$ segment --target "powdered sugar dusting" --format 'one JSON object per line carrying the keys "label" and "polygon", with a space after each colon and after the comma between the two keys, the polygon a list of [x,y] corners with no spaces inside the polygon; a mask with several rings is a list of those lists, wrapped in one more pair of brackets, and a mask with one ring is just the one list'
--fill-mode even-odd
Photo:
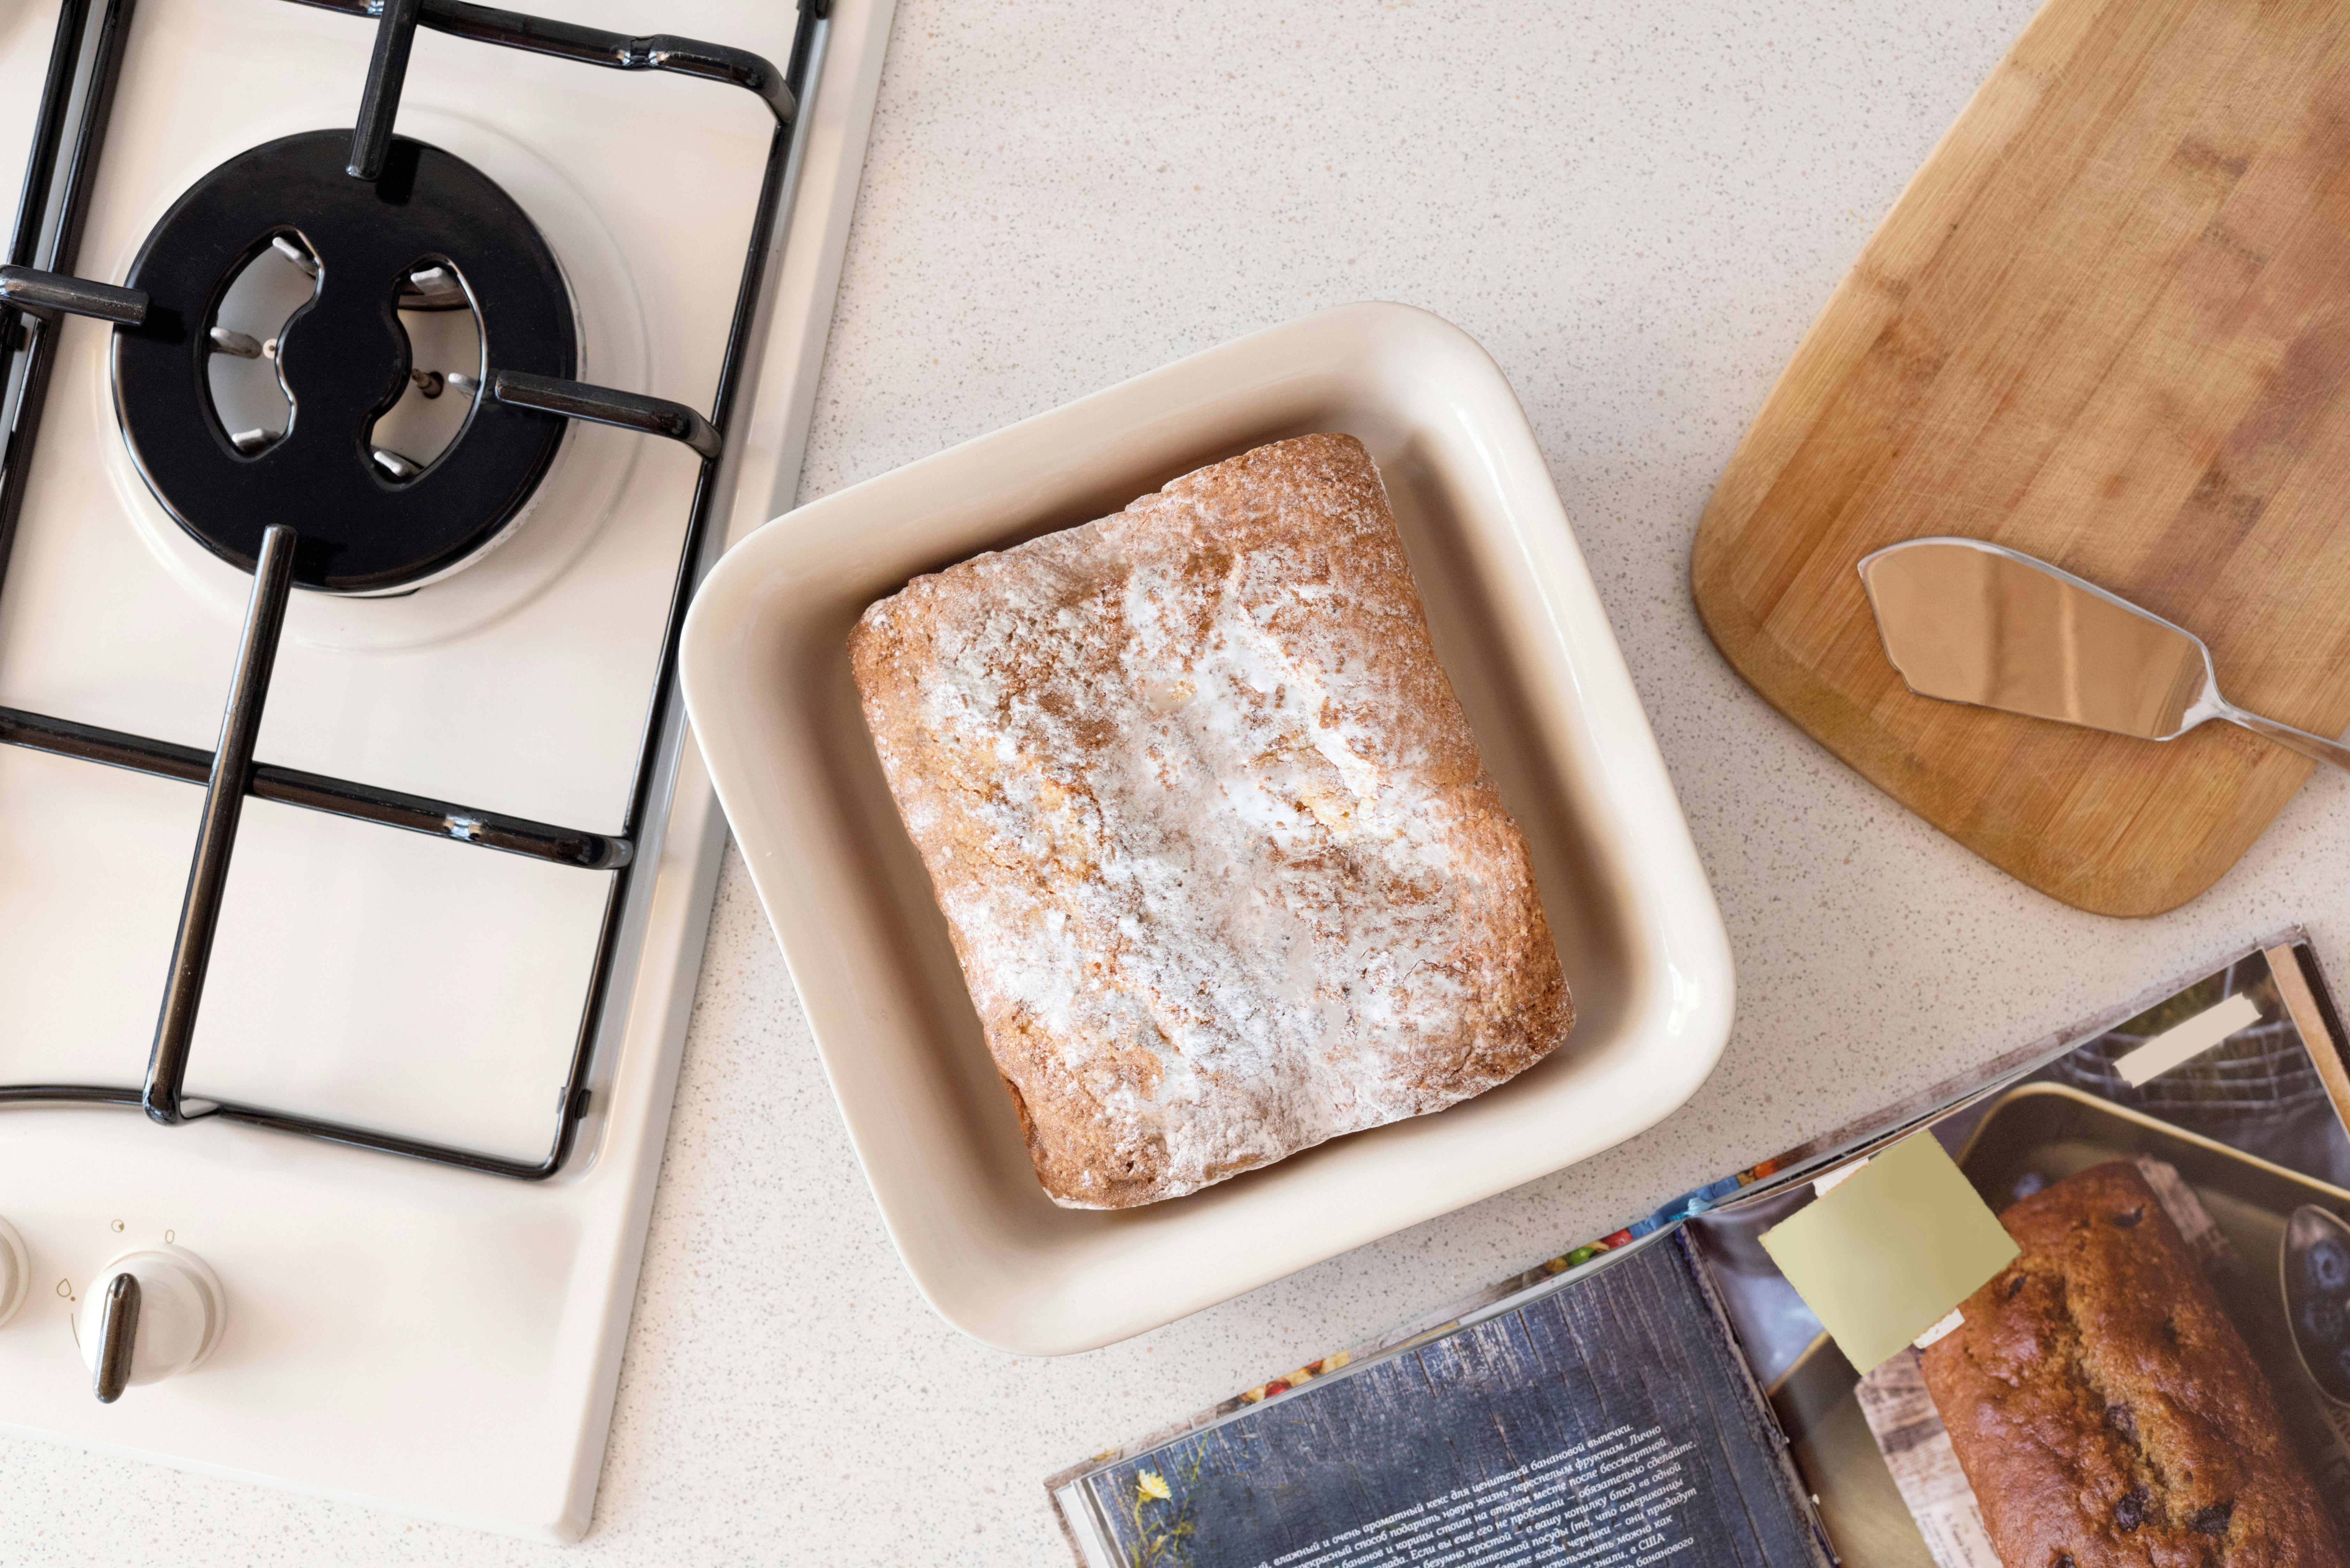
{"label": "powdered sugar dusting", "polygon": [[1433,652],[1375,467],[1351,437],[1323,436],[1280,443],[1185,478],[1114,516],[923,578],[868,612],[852,644],[870,726],[910,833],[925,855],[999,1066],[1016,1095],[1046,1189],[1066,1204],[1118,1207],[1188,1191],[1336,1136],[1451,1105],[1523,1069],[1562,1038],[1573,1017],[1517,831],[1502,808]]}

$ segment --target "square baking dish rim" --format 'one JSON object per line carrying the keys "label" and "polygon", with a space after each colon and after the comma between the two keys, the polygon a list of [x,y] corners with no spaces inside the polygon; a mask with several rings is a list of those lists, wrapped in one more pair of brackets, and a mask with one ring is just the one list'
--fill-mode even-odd
{"label": "square baking dish rim", "polygon": [[[930,1305],[962,1333],[1016,1354],[1070,1354],[1128,1337],[1595,1155],[1652,1126],[1695,1093],[1727,1042],[1734,996],[1728,939],[1649,726],[1523,411],[1491,357],[1450,322],[1409,306],[1371,302],[1330,309],[1218,347],[824,497],[769,523],[731,548],[700,589],[682,637],[682,682],[695,733],[807,1015],[828,1080],[894,1244]],[[1039,1189],[957,971],[944,999],[952,950],[857,711],[844,640],[857,612],[920,572],[1105,514],[1181,472],[1283,436],[1345,427],[1349,414],[1396,491],[1406,468],[1447,514],[1430,525],[1482,603],[1479,614],[1430,618],[1449,671],[1465,637],[1518,697],[1506,737],[1462,694],[1490,762],[1497,738],[1557,780],[1579,843],[1567,902],[1605,921],[1606,970],[1578,973],[1579,949],[1561,940],[1583,1018],[1565,1047],[1514,1081],[1450,1110],[1350,1136],[1188,1197],[1114,1213],[1058,1209]],[[1407,524],[1407,549],[1427,589],[1426,564]],[[1545,903],[1561,922],[1554,875],[1542,875]]]}

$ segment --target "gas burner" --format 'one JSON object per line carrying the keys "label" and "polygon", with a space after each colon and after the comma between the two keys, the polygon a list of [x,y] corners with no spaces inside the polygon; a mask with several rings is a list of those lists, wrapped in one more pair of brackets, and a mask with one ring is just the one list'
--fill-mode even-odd
{"label": "gas burner", "polygon": [[[588,1110],[591,1050],[604,1033],[623,933],[648,918],[653,882],[636,872],[640,834],[659,833],[682,737],[675,701],[677,638],[691,591],[723,539],[712,526],[725,428],[733,416],[795,154],[804,150],[800,94],[824,30],[828,0],[803,0],[786,67],[740,49],[668,36],[634,37],[456,0],[305,0],[373,20],[377,38],[354,130],[299,133],[242,153],[195,182],[146,238],[124,286],[81,278],[69,270],[124,48],[130,0],[112,0],[85,39],[90,0],[68,0],[50,61],[18,224],[0,270],[0,385],[15,431],[0,450],[0,564],[5,562],[65,316],[112,323],[114,398],[129,450],[161,505],[208,551],[255,576],[219,743],[210,754],[171,741],[0,708],[0,742],[207,784],[144,1083],[0,1085],[0,1104],[136,1106],[161,1125],[216,1118],[522,1180],[546,1180],[566,1166]],[[544,1157],[531,1159],[183,1091],[244,796],[249,794],[612,877],[582,1019]],[[257,762],[253,754],[293,587],[379,595],[443,573],[494,543],[546,476],[568,420],[618,426],[682,443],[700,460],[661,638],[644,739],[620,834],[583,830]],[[564,276],[537,229],[497,183],[455,155],[392,131],[418,28],[609,69],[699,78],[756,95],[773,126],[709,418],[679,402],[576,381],[577,338]],[[275,252],[312,285],[266,340],[219,317],[263,253]],[[272,358],[286,401],[282,431],[223,421],[213,361]],[[469,403],[452,440],[421,461],[374,440],[380,422],[411,389]],[[401,313],[463,310],[478,327],[471,369],[429,364],[420,384]],[[54,182],[59,224],[47,228]]]}
{"label": "gas burner", "polygon": [[[385,592],[437,574],[486,546],[528,500],[561,444],[565,421],[556,413],[476,398],[484,365],[567,382],[577,369],[571,302],[556,259],[523,209],[476,168],[438,148],[399,137],[371,182],[348,174],[352,133],[339,130],[299,133],[251,150],[206,174],[172,206],[144,244],[126,281],[151,301],[145,327],[116,336],[113,370],[117,407],[132,454],[155,497],[198,543],[243,569],[253,570],[265,526],[292,520],[301,535],[293,567],[297,585],[336,592]],[[232,284],[259,257],[314,278],[312,293],[266,344],[218,321]],[[267,351],[292,411],[283,432],[244,428],[217,409],[209,364],[216,353],[251,358]],[[447,449],[423,462],[372,439],[380,420],[412,386],[430,397],[458,396],[472,405]],[[471,309],[483,357],[467,365],[417,368],[400,311]]]}

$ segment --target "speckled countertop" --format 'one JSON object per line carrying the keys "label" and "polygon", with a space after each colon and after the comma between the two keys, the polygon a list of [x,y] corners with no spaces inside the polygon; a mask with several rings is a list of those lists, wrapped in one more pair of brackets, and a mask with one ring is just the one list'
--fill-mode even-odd
{"label": "speckled countertop", "polygon": [[1128,1344],[1060,1361],[1014,1359],[962,1338],[929,1313],[892,1253],[840,1127],[782,964],[739,864],[729,857],[703,972],[593,1533],[577,1548],[541,1547],[20,1440],[0,1441],[0,1563],[1045,1563],[1066,1561],[1038,1483],[1045,1474],[1607,1229],[1696,1181],[1748,1163],[2296,919],[2311,925],[2322,957],[2350,964],[2350,790],[2338,774],[2315,778],[2234,873],[2180,913],[2132,924],[2068,911],[1980,863],[1849,774],[1740,685],[1703,637],[1686,593],[1687,550],[1711,485],[1782,365],[1877,218],[2029,16],[2030,0],[1332,1],[1284,7],[1220,0],[1029,0],[1021,5],[900,0],[801,492],[809,499],[1224,339],[1350,298],[1398,298],[1440,312],[1490,348],[1523,400],[1645,700],[1726,919],[1741,977],[1738,1027],[1717,1073],[1681,1113],[1611,1154],[1348,1254]]}

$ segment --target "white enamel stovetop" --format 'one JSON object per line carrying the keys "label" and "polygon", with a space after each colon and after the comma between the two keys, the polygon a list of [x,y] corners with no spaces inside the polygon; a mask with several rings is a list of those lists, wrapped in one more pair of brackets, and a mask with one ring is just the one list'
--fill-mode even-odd
{"label": "white enamel stovetop", "polygon": [[[160,1128],[130,1110],[0,1109],[0,1209],[30,1252],[33,1298],[0,1332],[0,1428],[533,1535],[577,1537],[591,1510],[723,829],[691,745],[671,809],[643,846],[658,878],[595,1076],[596,1106],[568,1170],[532,1186],[224,1125]],[[247,806],[188,1081],[190,1094],[234,1097],[533,1159],[544,1152],[591,966],[608,877],[255,801]],[[596,832],[621,827],[695,466],[682,448],[578,425],[520,529],[477,566],[405,597],[358,602],[296,594],[258,748],[260,760]],[[582,325],[581,379],[709,406],[771,123],[752,97],[719,86],[527,57],[427,32],[419,34],[399,126],[484,168],[530,212],[567,270]],[[23,520],[0,593],[0,705],[210,748],[249,580],[190,545],[148,493],[126,457],[107,390],[107,328],[78,320],[66,327]],[[183,784],[0,745],[0,1082],[138,1083],[151,1037],[201,794]],[[77,272],[120,282],[150,226],[193,178],[260,140],[352,120],[374,28],[363,20],[269,0],[140,0]],[[764,522],[795,484],[892,0],[834,0],[764,343],[726,472],[730,535]],[[172,1239],[216,1269],[231,1303],[226,1336],[199,1370],[99,1406],[74,1341],[72,1298],[125,1246]],[[670,31],[785,57],[794,11],[755,0],[631,5],[550,1],[524,8],[624,32]],[[0,190],[11,210],[56,8],[39,0],[0,0]]]}

